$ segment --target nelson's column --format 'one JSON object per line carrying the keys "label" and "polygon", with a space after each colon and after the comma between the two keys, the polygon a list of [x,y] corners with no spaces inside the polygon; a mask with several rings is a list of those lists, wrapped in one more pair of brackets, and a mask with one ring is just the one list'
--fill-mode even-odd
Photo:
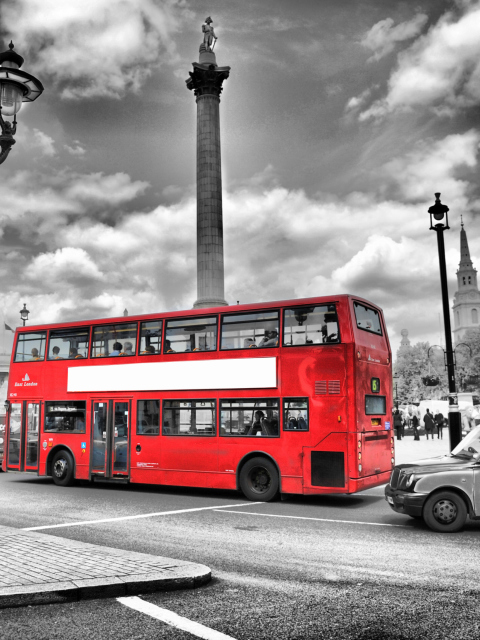
{"label": "nelson's column", "polygon": [[197,298],[193,308],[200,308],[226,305],[224,287],[223,235],[221,162],[219,106],[223,81],[229,77],[230,67],[218,67],[213,49],[217,40],[212,25],[212,20],[209,16],[201,27],[205,38],[199,49],[199,63],[193,62],[193,71],[189,73],[190,77],[186,82],[187,88],[195,92],[197,107]]}

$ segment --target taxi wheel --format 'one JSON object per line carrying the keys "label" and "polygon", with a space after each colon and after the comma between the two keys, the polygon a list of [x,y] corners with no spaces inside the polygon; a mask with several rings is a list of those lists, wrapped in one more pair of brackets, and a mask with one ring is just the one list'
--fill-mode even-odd
{"label": "taxi wheel", "polygon": [[68,486],[72,484],[74,475],[74,463],[72,455],[63,449],[55,454],[52,463],[52,477],[55,484],[61,486]]}
{"label": "taxi wheel", "polygon": [[441,491],[430,496],[426,501],[423,512],[423,518],[428,527],[437,532],[443,532],[448,533],[460,531],[464,526],[467,516],[467,507],[464,500],[460,496],[454,492],[448,491]]}
{"label": "taxi wheel", "polygon": [[254,501],[269,501],[275,498],[278,492],[279,486],[279,479],[277,470],[274,464],[266,458],[262,457],[256,457],[247,461],[243,467],[240,474],[240,488],[247,499]]}

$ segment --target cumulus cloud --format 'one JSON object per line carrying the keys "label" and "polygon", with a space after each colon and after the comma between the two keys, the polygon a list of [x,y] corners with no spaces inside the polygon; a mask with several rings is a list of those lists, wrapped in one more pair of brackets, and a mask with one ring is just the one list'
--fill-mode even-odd
{"label": "cumulus cloud", "polygon": [[399,53],[396,67],[389,78],[386,96],[376,101],[360,114],[360,120],[384,116],[392,112],[424,107],[436,109],[437,113],[450,116],[464,108],[478,106],[480,99],[480,1],[461,4],[458,13],[452,11],[445,14],[429,30],[425,35],[421,36],[407,49]]}
{"label": "cumulus cloud", "polygon": [[24,274],[25,278],[33,282],[38,281],[42,282],[47,290],[59,284],[63,287],[66,286],[77,285],[82,282],[87,284],[93,280],[102,280],[102,275],[98,268],[91,259],[87,252],[82,249],[71,247],[61,248],[52,253],[42,253],[32,259],[25,269]]}
{"label": "cumulus cloud", "polygon": [[56,153],[54,142],[53,138],[52,138],[43,132],[37,129],[33,129],[33,137],[31,141],[31,144],[40,148],[42,155],[49,157],[53,157]]}
{"label": "cumulus cloud", "polygon": [[407,200],[416,201],[423,200],[440,189],[447,194],[450,202],[455,203],[456,207],[465,207],[471,193],[472,183],[457,176],[458,169],[465,167],[472,170],[476,168],[478,151],[480,143],[480,132],[473,129],[463,134],[456,134],[448,135],[444,139],[435,141],[419,141],[410,152],[405,155],[393,159],[386,163],[382,172],[397,184],[396,194]]}
{"label": "cumulus cloud", "polygon": [[[429,231],[427,209],[433,202],[433,185],[427,184],[428,171],[440,172],[443,180],[450,180],[449,189],[456,188],[455,213],[467,212],[468,188],[454,174],[462,163],[474,169],[479,138],[473,131],[463,136],[448,136],[435,148],[436,165],[421,169],[433,146],[419,144],[410,154],[385,167],[383,178],[385,182],[401,177],[412,202],[401,202],[393,193],[391,199],[376,193],[352,193],[341,201],[331,197],[309,196],[301,189],[288,189],[280,184],[271,165],[255,177],[224,192],[226,294],[231,303],[354,293],[383,306],[392,337],[406,326],[420,339],[436,322],[441,309],[438,291],[438,268],[435,238]],[[146,185],[134,183],[126,174],[81,174],[65,170],[49,177],[19,172],[0,188],[0,199],[10,199],[14,208],[9,217],[0,218],[6,257],[0,259],[1,278],[8,284],[0,299],[13,305],[26,301],[35,314],[35,322],[71,321],[78,319],[121,315],[125,307],[131,314],[191,308],[196,296],[196,263],[195,250],[196,204],[192,194],[174,203],[145,211],[135,211],[132,203]],[[118,206],[101,191],[123,191],[124,202],[130,197],[132,212],[104,220],[98,213]],[[459,258],[457,249],[448,252],[449,273],[454,277]],[[412,317],[412,307],[422,307],[421,318]],[[416,173],[426,192],[415,190]],[[23,200],[19,200],[19,184],[24,185]],[[471,249],[474,260],[477,247],[473,241]]]}
{"label": "cumulus cloud", "polygon": [[[120,98],[127,90],[138,91],[150,73],[150,68],[161,61],[172,62],[176,56],[173,36],[179,28],[183,17],[188,11],[181,0],[166,0],[160,3],[153,0],[69,0],[63,3],[56,0],[6,0],[2,6],[2,26],[15,40],[29,46],[29,58],[37,60],[33,66],[40,77],[53,79],[58,86],[61,97],[73,99],[100,97]],[[21,54],[27,53],[22,46]]]}
{"label": "cumulus cloud", "polygon": [[67,152],[73,156],[82,157],[86,154],[86,150],[83,146],[78,140],[74,140],[72,146],[65,144],[64,147]]}
{"label": "cumulus cloud", "polygon": [[391,18],[387,18],[376,23],[365,35],[361,40],[361,44],[365,47],[373,51],[373,55],[367,61],[378,60],[392,52],[395,48],[397,43],[409,40],[419,35],[428,20],[428,16],[422,13],[418,13],[410,20],[394,25],[394,20]]}

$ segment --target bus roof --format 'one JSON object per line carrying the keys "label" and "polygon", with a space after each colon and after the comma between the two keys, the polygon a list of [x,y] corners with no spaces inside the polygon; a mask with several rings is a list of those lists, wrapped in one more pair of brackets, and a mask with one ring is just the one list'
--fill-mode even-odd
{"label": "bus roof", "polygon": [[350,294],[341,294],[337,295],[304,298],[276,301],[261,302],[195,309],[166,311],[135,315],[87,319],[74,321],[42,324],[17,327],[16,331],[20,333],[51,328],[70,327],[128,322],[146,321],[150,319],[192,316],[203,316],[211,314],[240,312],[258,309],[269,309],[277,307],[284,307],[290,305],[308,305],[337,302],[343,299],[354,299],[373,307],[383,312],[379,306],[361,297]]}

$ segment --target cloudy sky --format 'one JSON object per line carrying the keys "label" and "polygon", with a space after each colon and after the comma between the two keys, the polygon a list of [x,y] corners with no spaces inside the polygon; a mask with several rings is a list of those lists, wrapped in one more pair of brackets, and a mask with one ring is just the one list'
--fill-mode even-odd
{"label": "cloudy sky", "polygon": [[0,6],[0,42],[4,51],[11,38],[25,60],[24,69],[40,77],[46,91],[33,105],[24,105],[18,117],[17,143],[0,170],[0,309],[11,326],[19,325],[18,312],[26,302],[35,323],[121,315],[125,306],[131,314],[190,308],[196,298],[195,100],[184,84],[202,41],[201,24],[211,14],[217,36],[217,63],[232,67],[221,98],[221,116],[226,296],[232,304],[354,292],[383,307],[394,352],[399,345],[401,328],[408,328],[410,340],[440,343],[441,296],[435,232],[430,231],[428,211],[438,190],[450,208],[451,230],[445,234],[450,298],[456,290],[461,214],[464,221],[475,266],[480,269],[479,181],[480,108],[480,0],[296,0],[2,0]]}

